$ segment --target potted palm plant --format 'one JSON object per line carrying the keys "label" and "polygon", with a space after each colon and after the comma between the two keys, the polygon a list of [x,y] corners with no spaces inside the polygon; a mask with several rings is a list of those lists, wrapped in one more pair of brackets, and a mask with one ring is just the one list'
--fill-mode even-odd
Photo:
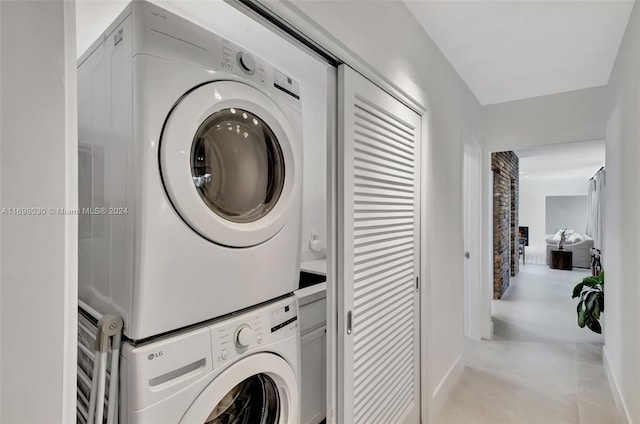
{"label": "potted palm plant", "polygon": [[602,334],[602,328],[599,321],[604,310],[604,271],[601,271],[597,277],[590,276],[583,279],[581,283],[577,284],[574,288],[572,298],[581,297],[577,307],[577,321],[580,328],[586,327],[598,334]]}
{"label": "potted palm plant", "polygon": [[568,235],[567,228],[563,229],[558,229],[559,233],[560,239],[558,243],[558,248],[559,250],[563,250],[564,249],[564,245],[566,241],[567,235]]}

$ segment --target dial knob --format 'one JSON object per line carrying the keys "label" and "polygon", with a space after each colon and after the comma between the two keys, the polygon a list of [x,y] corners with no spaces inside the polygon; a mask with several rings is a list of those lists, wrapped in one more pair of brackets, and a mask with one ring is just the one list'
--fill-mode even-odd
{"label": "dial knob", "polygon": [[249,346],[254,340],[254,333],[251,327],[245,325],[240,327],[236,332],[236,338],[235,343],[238,347],[243,348]]}
{"label": "dial knob", "polygon": [[246,73],[250,75],[255,73],[256,67],[256,63],[254,58],[249,54],[245,52],[239,52],[237,55],[237,60],[242,70]]}

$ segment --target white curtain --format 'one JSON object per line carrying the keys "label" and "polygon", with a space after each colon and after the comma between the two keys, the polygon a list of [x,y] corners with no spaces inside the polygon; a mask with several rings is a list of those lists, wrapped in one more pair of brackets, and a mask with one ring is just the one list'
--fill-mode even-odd
{"label": "white curtain", "polygon": [[586,234],[594,239],[594,247],[598,249],[602,249],[602,234],[603,208],[605,180],[605,171],[603,167],[591,178],[588,193],[588,200],[587,223]]}

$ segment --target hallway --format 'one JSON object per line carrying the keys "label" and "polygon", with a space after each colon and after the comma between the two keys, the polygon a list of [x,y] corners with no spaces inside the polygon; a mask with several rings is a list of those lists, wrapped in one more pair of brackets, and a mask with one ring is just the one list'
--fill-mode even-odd
{"label": "hallway", "polygon": [[561,271],[548,269],[545,265],[526,265],[521,267],[518,276],[511,279],[512,287],[501,301],[492,301],[494,332],[494,341],[467,341],[465,352],[465,368],[459,383],[436,420],[437,424],[487,423],[542,424],[569,423],[592,424],[609,424],[626,422],[617,414],[602,362],[602,336],[577,327],[575,309],[578,299],[571,299],[571,291],[575,284],[589,274],[587,270]]}

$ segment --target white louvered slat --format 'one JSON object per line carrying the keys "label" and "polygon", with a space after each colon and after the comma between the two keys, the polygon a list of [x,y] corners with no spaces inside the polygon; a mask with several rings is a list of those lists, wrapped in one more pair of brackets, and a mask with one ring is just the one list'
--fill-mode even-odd
{"label": "white louvered slat", "polygon": [[406,160],[413,160],[413,152],[409,149],[403,146],[399,146],[389,142],[389,141],[379,134],[372,132],[366,128],[356,128],[354,132],[354,139],[358,141],[362,145],[376,150],[381,153],[387,154],[391,156],[396,160],[401,160],[402,158]]}
{"label": "white louvered slat", "polygon": [[385,189],[366,187],[357,187],[357,190],[355,194],[355,202],[362,201],[362,202],[371,201],[373,197],[373,199],[377,199],[379,201],[396,201],[401,202],[414,201],[410,193],[400,192],[402,191],[395,192],[389,189]]}
{"label": "white louvered slat", "polygon": [[375,245],[378,243],[400,241],[404,240],[406,242],[406,238],[413,239],[413,232],[410,230],[398,230],[391,232],[380,232],[372,233],[358,237],[355,237],[354,243],[357,247],[361,247],[371,245]]}
{"label": "white louvered slat", "polygon": [[372,223],[380,222],[380,220],[391,219],[401,219],[412,218],[412,214],[410,210],[406,211],[399,210],[397,211],[379,211],[363,210],[354,211],[353,218],[357,221],[367,222]]}
{"label": "white louvered slat", "polygon": [[354,217],[354,230],[357,231],[361,229],[369,228],[374,226],[387,227],[391,228],[395,225],[399,225],[404,224],[413,226],[414,222],[413,217],[407,218],[403,220],[393,219],[376,219],[376,222],[372,224],[365,219],[360,220]]}
{"label": "white louvered slat", "polygon": [[354,240],[356,244],[369,242],[382,239],[389,236],[395,237],[400,236],[413,235],[413,230],[410,226],[404,225],[395,225],[390,227],[382,229],[376,228],[375,226],[363,227],[361,229],[357,229],[354,234]]}
{"label": "white louvered slat", "polygon": [[378,167],[378,169],[368,169],[362,166],[354,165],[354,174],[359,180],[355,182],[372,181],[382,181],[397,185],[399,189],[413,190],[414,186],[411,181],[404,177],[399,177],[391,172],[386,172],[382,167]]}
{"label": "white louvered slat", "polygon": [[[343,238],[340,242],[344,253],[341,258],[343,285],[338,303],[344,306],[345,318],[342,322],[347,329],[338,342],[338,357],[343,358],[338,368],[342,378],[339,396],[344,401],[339,407],[338,422],[363,424],[392,423],[418,423],[420,418],[419,383],[419,298],[415,283],[419,268],[419,161],[420,117],[347,67],[340,68],[344,93],[342,108],[342,170],[344,178],[341,223]],[[348,330],[350,316],[353,332]]]}
{"label": "white louvered slat", "polygon": [[[376,256],[371,256],[365,260],[355,263],[354,270],[356,274],[354,277],[354,283],[360,283],[366,279],[374,277],[380,273],[393,268],[396,268],[407,262],[412,260],[413,256],[409,248],[405,248],[405,250],[394,253],[388,257],[385,257],[383,253]],[[357,290],[361,284],[354,284],[354,290]]]}
{"label": "white louvered slat", "polygon": [[408,185],[405,187],[400,186],[397,181],[390,181],[386,179],[376,178],[374,174],[374,176],[369,177],[363,173],[358,173],[359,181],[364,181],[364,183],[360,182],[356,183],[355,186],[357,188],[362,187],[366,187],[385,190],[391,190],[400,194],[413,193],[413,185]]}
{"label": "white louvered slat", "polygon": [[[356,152],[358,156],[356,159],[356,163],[365,163],[379,165],[383,166],[386,170],[399,173],[397,175],[403,175],[412,180],[413,170],[410,166],[405,165],[407,161],[412,161],[414,158],[402,158],[398,156],[389,155],[385,156],[381,150],[374,153],[373,148],[370,147],[363,144],[360,148],[356,147]],[[357,140],[355,141],[359,144],[361,143]]]}
{"label": "white louvered slat", "polygon": [[369,284],[365,285],[360,285],[359,289],[354,294],[354,302],[366,296],[377,296],[379,291],[384,289],[386,285],[394,282],[395,280],[406,277],[412,278],[413,274],[413,265],[409,260],[403,265],[394,270],[388,270],[380,274],[379,278],[370,280]]}
{"label": "white louvered slat", "polygon": [[355,115],[354,123],[356,128],[365,128],[370,130],[375,133],[379,134],[387,140],[391,140],[396,142],[397,147],[405,147],[408,151],[413,152],[414,148],[414,129],[407,126],[379,109],[379,105],[369,102],[365,97],[360,96],[354,104],[355,108],[354,117]]}
{"label": "white louvered slat", "polygon": [[[362,359],[354,370],[354,378],[361,379],[362,375],[367,375],[371,367],[375,366],[377,361],[379,361],[379,358],[375,351],[370,351],[363,352]],[[387,347],[397,347],[402,340],[402,334],[396,331],[395,330],[390,337],[387,344]],[[400,323],[394,329],[402,328],[402,323]]]}

